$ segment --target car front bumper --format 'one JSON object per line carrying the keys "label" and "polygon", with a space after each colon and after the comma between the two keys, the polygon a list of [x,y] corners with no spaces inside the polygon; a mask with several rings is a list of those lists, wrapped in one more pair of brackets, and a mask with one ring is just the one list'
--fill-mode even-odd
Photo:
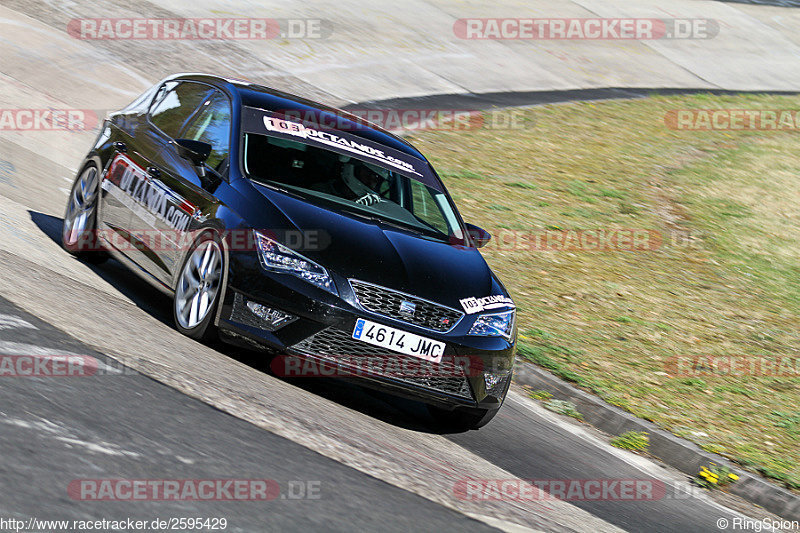
{"label": "car front bumper", "polygon": [[[333,275],[340,295],[333,295],[289,274],[267,272],[262,268],[254,254],[234,253],[230,256],[228,282],[219,314],[219,328],[224,341],[263,349],[280,355],[300,358],[307,363],[304,368],[327,368],[345,379],[356,379],[360,384],[442,407],[464,406],[485,409],[498,409],[504,398],[514,361],[516,330],[511,341],[498,337],[476,337],[467,334],[476,316],[467,315],[448,332],[443,333],[371,312],[360,306],[348,280]],[[430,363],[353,339],[352,333],[359,318],[446,343],[441,364]],[[276,328],[271,314],[267,319],[253,311],[253,307],[291,316]],[[486,372],[501,378],[487,387]],[[411,359],[411,365],[400,363],[395,359]],[[324,376],[332,375],[330,371],[317,374]]]}

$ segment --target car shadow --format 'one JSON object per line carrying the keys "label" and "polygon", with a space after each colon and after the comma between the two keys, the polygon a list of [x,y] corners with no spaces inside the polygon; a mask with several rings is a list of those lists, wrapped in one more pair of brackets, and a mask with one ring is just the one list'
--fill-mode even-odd
{"label": "car shadow", "polygon": [[[81,261],[102,279],[113,286],[136,305],[161,322],[167,325],[172,325],[172,317],[169,297],[164,294],[136,275],[132,275],[129,269],[113,258],[109,258],[108,262],[98,265],[85,261]],[[34,211],[29,211],[32,222],[47,236],[57,244],[61,245],[61,230],[63,222],[62,218]]]}
{"label": "car shadow", "polygon": [[[273,357],[264,352],[242,348],[216,341],[208,344],[211,348],[252,368],[304,390],[381,421],[409,430],[438,434],[449,434],[455,431],[438,427],[422,403],[358,385],[356,381],[324,377],[316,378],[288,378],[276,375],[269,366]],[[96,275],[114,287],[139,308],[167,326],[174,328],[169,297],[136,275],[132,275],[129,269],[111,257],[107,262],[97,265],[83,261]],[[30,219],[46,236],[60,245],[63,218],[29,210]]]}

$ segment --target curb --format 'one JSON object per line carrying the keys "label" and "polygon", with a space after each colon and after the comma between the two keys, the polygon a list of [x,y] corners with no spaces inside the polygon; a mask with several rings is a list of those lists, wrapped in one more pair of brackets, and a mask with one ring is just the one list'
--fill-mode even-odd
{"label": "curb", "polygon": [[559,399],[565,399],[573,402],[587,423],[611,435],[617,435],[629,431],[646,431],[649,435],[650,444],[648,452],[674,468],[693,476],[703,467],[712,462],[729,468],[739,476],[739,480],[727,487],[727,492],[737,495],[787,520],[800,520],[800,498],[791,492],[772,483],[757,475],[741,469],[722,456],[702,450],[695,444],[661,429],[654,424],[638,418],[633,415],[567,383],[546,371],[526,362],[518,361],[514,371],[514,382],[547,391]]}
{"label": "curb", "polygon": [[481,93],[461,93],[435,94],[420,96],[391,98],[379,100],[369,100],[345,105],[341,108],[345,110],[365,107],[385,110],[414,108],[435,109],[489,110],[498,108],[521,107],[577,101],[589,101],[642,98],[653,95],[677,95],[700,94],[726,95],[749,94],[797,95],[799,91],[770,90],[732,90],[709,88],[654,88],[618,87],[600,87],[587,89],[512,91]]}

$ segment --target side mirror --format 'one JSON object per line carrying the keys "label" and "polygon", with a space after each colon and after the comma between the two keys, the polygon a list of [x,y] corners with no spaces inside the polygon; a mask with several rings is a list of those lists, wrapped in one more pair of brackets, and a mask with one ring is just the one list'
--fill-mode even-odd
{"label": "side mirror", "polygon": [[208,158],[212,149],[211,145],[205,142],[187,139],[177,139],[169,142],[174,146],[180,157],[184,158],[192,163],[204,188],[210,189],[218,185],[218,179],[208,177],[204,163]]}
{"label": "side mirror", "polygon": [[490,233],[483,229],[473,224],[465,223],[467,231],[476,247],[481,248],[485,246],[492,238]]}
{"label": "side mirror", "polygon": [[190,161],[197,167],[202,167],[204,163],[208,158],[213,147],[209,144],[201,141],[186,139],[176,139],[170,143],[175,146],[179,156]]}

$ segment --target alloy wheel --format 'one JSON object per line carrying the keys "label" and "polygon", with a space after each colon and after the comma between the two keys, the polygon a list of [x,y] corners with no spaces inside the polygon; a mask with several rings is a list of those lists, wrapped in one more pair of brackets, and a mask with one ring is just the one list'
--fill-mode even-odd
{"label": "alloy wheel", "polygon": [[177,318],[181,326],[186,329],[191,329],[196,327],[204,321],[212,308],[219,290],[222,267],[222,254],[219,245],[213,240],[207,240],[199,244],[186,262],[178,284],[175,301]]}
{"label": "alloy wheel", "polygon": [[98,176],[97,169],[93,166],[89,166],[83,172],[73,188],[65,216],[63,228],[63,239],[65,244],[73,246],[80,241],[85,232],[93,229],[95,211],[97,206],[98,186]]}

